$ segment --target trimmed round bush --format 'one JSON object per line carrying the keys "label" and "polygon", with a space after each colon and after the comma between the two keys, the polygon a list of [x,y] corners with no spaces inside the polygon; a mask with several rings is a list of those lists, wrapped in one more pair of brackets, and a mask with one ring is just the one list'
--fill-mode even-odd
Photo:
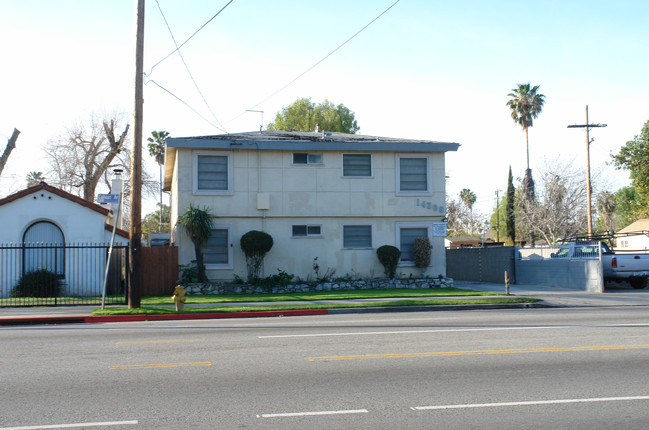
{"label": "trimmed round bush", "polygon": [[25,273],[14,288],[12,295],[14,297],[33,297],[37,298],[56,297],[60,296],[62,288],[61,281],[56,273],[50,271],[45,269],[39,269],[41,270],[32,271]]}
{"label": "trimmed round bush", "polygon": [[260,272],[263,259],[266,254],[273,247],[273,239],[268,233],[255,230],[251,230],[243,235],[240,240],[240,245],[246,257],[248,276],[248,281],[255,283],[259,278]]}
{"label": "trimmed round bush", "polygon": [[390,245],[383,245],[377,249],[377,255],[380,262],[384,267],[385,274],[388,278],[393,279],[395,275],[397,266],[400,260],[401,252],[398,248]]}

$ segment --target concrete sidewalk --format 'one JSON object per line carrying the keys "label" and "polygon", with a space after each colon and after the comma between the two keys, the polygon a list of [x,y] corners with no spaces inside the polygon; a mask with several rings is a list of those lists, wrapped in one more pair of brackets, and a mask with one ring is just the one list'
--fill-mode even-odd
{"label": "concrete sidewalk", "polygon": [[[336,313],[343,312],[369,312],[368,308],[322,311],[324,310],[304,311],[268,311],[248,313],[236,313],[168,315],[153,316],[149,315],[102,317],[90,317],[91,312],[100,306],[55,306],[50,307],[10,307],[0,308],[0,325],[15,325],[61,323],[105,322],[120,321],[136,321],[169,319],[212,318],[264,316],[279,316]],[[610,289],[603,293],[593,293],[547,287],[519,285],[511,285],[509,291],[511,296],[534,297],[543,301],[528,306],[533,307],[570,307],[591,306],[600,307],[623,306],[649,306],[649,289],[640,290],[626,289]],[[436,309],[456,310],[461,309],[482,309],[510,307],[519,308],[526,305],[481,305],[469,306],[465,305],[451,306],[446,305],[391,308],[372,308],[385,312],[398,310],[403,312]],[[504,296],[505,288],[504,284],[479,283],[456,281],[454,285],[458,288],[500,293]],[[310,304],[341,303],[341,301],[324,301],[274,302],[219,303],[191,306],[245,306],[279,304]],[[418,299],[412,297],[408,298],[368,299],[351,300],[342,302],[357,302]],[[431,296],[420,298],[434,300]]]}

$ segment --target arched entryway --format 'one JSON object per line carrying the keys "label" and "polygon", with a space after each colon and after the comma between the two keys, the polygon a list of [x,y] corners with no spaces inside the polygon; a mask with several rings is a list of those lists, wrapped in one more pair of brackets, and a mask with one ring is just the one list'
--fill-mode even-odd
{"label": "arched entryway", "polygon": [[55,224],[49,221],[37,221],[30,225],[26,230],[23,236],[23,274],[34,270],[45,269],[55,273],[61,277],[65,276],[65,240],[62,230]]}

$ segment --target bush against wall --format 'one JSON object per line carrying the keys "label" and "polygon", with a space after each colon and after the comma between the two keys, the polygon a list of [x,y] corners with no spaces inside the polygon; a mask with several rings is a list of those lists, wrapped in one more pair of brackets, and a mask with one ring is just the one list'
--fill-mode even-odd
{"label": "bush against wall", "polygon": [[246,257],[248,277],[248,281],[253,283],[260,278],[260,273],[263,259],[266,254],[273,247],[273,239],[269,234],[261,231],[251,230],[242,236],[240,242],[241,247]]}
{"label": "bush against wall", "polygon": [[431,260],[431,245],[430,240],[426,237],[415,238],[414,245],[414,259],[416,267],[424,269],[430,266]]}
{"label": "bush against wall", "polygon": [[62,289],[61,281],[56,273],[50,271],[45,269],[38,270],[25,273],[13,290],[12,297],[32,297],[36,298],[59,297]]}
{"label": "bush against wall", "polygon": [[398,248],[390,245],[383,245],[377,249],[377,255],[380,262],[384,267],[384,273],[388,278],[393,279],[395,275],[397,266],[400,260],[401,252]]}

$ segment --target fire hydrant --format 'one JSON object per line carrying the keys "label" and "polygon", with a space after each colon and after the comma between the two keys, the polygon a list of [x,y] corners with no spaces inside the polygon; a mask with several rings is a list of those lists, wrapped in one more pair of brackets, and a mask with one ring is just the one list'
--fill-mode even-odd
{"label": "fire hydrant", "polygon": [[186,302],[186,292],[182,286],[176,286],[173,293],[172,298],[175,304],[176,311],[182,311],[184,307],[184,303]]}

